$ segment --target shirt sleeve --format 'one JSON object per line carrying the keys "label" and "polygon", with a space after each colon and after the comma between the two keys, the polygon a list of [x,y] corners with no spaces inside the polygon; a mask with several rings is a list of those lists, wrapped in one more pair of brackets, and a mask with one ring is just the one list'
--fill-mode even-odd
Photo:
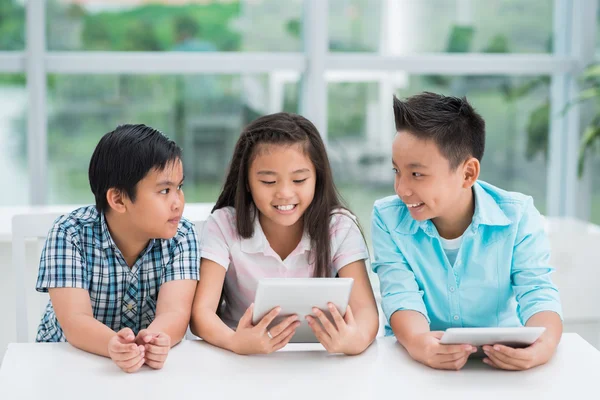
{"label": "shirt sleeve", "polygon": [[393,314],[397,311],[406,310],[411,310],[419,312],[430,322],[423,298],[423,292],[419,287],[413,272],[401,251],[394,242],[377,208],[374,208],[372,220],[372,235],[374,254],[373,270],[378,276],[380,283],[381,301],[382,309],[388,322]]}
{"label": "shirt sleeve", "polygon": [[368,259],[369,257],[364,237],[353,216],[344,213],[334,214],[335,221],[332,227],[331,243],[332,247],[332,264],[333,268],[336,273],[345,266],[355,261]]}
{"label": "shirt sleeve", "polygon": [[[226,225],[228,222],[225,213],[219,213],[220,209],[211,214],[205,224],[200,242],[201,252],[200,250],[201,258],[209,259],[222,266],[227,270],[229,268],[230,260],[230,249],[226,240],[226,236],[219,221],[222,219]],[[235,228],[230,227],[232,231]]]}
{"label": "shirt sleeve", "polygon": [[529,198],[519,224],[514,248],[511,275],[512,286],[518,303],[517,309],[521,322],[524,326],[529,318],[538,312],[547,311],[554,311],[562,318],[562,310],[558,290],[551,280],[551,275],[554,270],[549,264],[550,252],[550,244],[544,229],[542,219],[540,214],[533,204],[533,200]]}
{"label": "shirt sleeve", "polygon": [[164,282],[176,280],[199,280],[199,270],[200,258],[198,248],[198,239],[195,225],[190,222],[186,222],[186,229],[178,234],[174,250],[170,259],[165,268]]}
{"label": "shirt sleeve", "polygon": [[36,291],[47,293],[49,288],[80,288],[89,290],[89,284],[88,273],[85,260],[80,243],[76,235],[68,232],[57,222],[50,231],[47,238],[41,255],[36,286]]}

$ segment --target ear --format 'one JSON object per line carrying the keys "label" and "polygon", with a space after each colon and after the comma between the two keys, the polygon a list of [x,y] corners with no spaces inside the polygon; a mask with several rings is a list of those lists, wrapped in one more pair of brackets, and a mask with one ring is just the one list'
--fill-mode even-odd
{"label": "ear", "polygon": [[120,190],[115,188],[111,188],[107,191],[106,198],[107,196],[107,201],[112,211],[119,213],[125,213],[127,209],[126,204],[129,200],[127,196]]}
{"label": "ear", "polygon": [[472,157],[465,161],[463,165],[463,188],[471,188],[475,183],[479,177],[480,171],[480,164],[478,159]]}

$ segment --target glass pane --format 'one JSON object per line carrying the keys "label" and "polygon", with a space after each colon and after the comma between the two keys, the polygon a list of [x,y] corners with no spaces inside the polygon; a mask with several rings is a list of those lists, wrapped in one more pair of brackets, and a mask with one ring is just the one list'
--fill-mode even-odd
{"label": "glass pane", "polygon": [[0,74],[0,171],[2,171],[3,187],[8,190],[2,190],[2,196],[0,196],[0,206],[12,206],[29,204],[29,186],[27,152],[27,137],[26,133],[27,113],[27,94],[24,75],[10,75]]}
{"label": "glass pane", "polygon": [[592,167],[592,171],[596,171],[595,173],[591,173],[592,179],[592,193],[591,216],[591,221],[596,224],[600,225],[600,175],[596,172],[600,170],[600,152],[597,152],[594,161],[591,163]]}
{"label": "glass pane", "polygon": [[137,0],[112,1],[108,0],[83,2],[79,0],[48,0],[48,49],[53,50],[139,51],[299,51],[302,47],[302,0],[289,0],[284,2],[277,0],[180,0],[171,4],[167,1],[144,2]]}
{"label": "glass pane", "polygon": [[[546,207],[546,150],[548,138],[548,121],[549,77],[473,76],[423,76],[398,73],[381,77],[383,90],[390,90],[390,95],[379,96],[380,83],[353,82],[329,84],[329,122],[330,152],[337,184],[354,212],[358,215],[366,233],[370,233],[370,215],[373,203],[378,198],[394,194],[391,167],[391,143],[394,133],[391,91],[401,98],[426,91],[458,96],[466,95],[471,103],[486,121],[486,149],[482,164],[481,179],[506,190],[517,191],[533,196],[537,208],[544,214]],[[380,104],[380,97],[385,99],[385,104]],[[383,124],[386,119],[390,124]]]}
{"label": "glass pane", "polygon": [[527,1],[501,0],[330,0],[329,24],[330,40],[330,51],[360,52],[381,52],[385,54],[398,55],[415,53],[442,52],[458,53],[471,52],[508,53],[545,53],[550,52],[553,18],[553,0],[533,0]]}
{"label": "glass pane", "polygon": [[185,194],[188,202],[216,202],[234,145],[242,129],[247,123],[261,115],[281,111],[298,112],[298,77],[280,73],[249,75],[156,76],[54,75],[49,78],[49,126],[48,130],[49,184],[49,204],[93,203],[87,175],[90,157],[101,136],[123,123],[144,123],[160,130],[173,139],[184,149],[184,166],[186,178]]}
{"label": "glass pane", "polygon": [[23,50],[25,41],[25,18],[24,1],[14,0],[2,0],[0,3],[0,51]]}

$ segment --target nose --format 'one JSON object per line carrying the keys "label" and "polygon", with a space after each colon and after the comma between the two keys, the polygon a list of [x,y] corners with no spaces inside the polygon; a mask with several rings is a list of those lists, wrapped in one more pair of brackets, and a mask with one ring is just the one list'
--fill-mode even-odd
{"label": "nose", "polygon": [[172,209],[174,210],[178,210],[183,207],[184,201],[184,195],[183,191],[179,190],[178,191],[174,191],[175,193],[174,198],[172,204]]}
{"label": "nose", "polygon": [[280,199],[286,199],[290,198],[294,196],[293,186],[291,184],[284,182],[283,182],[278,185],[276,193],[276,197]]}
{"label": "nose", "polygon": [[404,198],[409,197],[413,194],[411,189],[408,183],[404,177],[396,175],[395,182],[395,191],[400,198]]}

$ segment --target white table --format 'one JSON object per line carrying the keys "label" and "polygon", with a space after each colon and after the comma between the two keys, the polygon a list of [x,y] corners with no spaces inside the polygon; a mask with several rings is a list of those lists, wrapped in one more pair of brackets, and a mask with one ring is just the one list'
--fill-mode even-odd
{"label": "white table", "polygon": [[0,371],[0,398],[5,399],[135,399],[234,399],[344,399],[429,399],[434,397],[447,400],[484,398],[488,400],[547,399],[580,398],[585,392],[585,398],[598,398],[598,379],[600,375],[600,353],[576,334],[565,334],[554,358],[546,365],[524,372],[499,371],[487,366],[478,360],[471,360],[462,371],[436,371],[413,361],[393,337],[380,338],[362,355],[353,357],[329,355],[317,344],[294,344],[275,354],[260,356],[239,356],[201,341],[185,341],[173,349],[163,370],[157,371],[144,367],[135,374],[124,374],[108,359],[83,352],[67,344],[10,344]]}

